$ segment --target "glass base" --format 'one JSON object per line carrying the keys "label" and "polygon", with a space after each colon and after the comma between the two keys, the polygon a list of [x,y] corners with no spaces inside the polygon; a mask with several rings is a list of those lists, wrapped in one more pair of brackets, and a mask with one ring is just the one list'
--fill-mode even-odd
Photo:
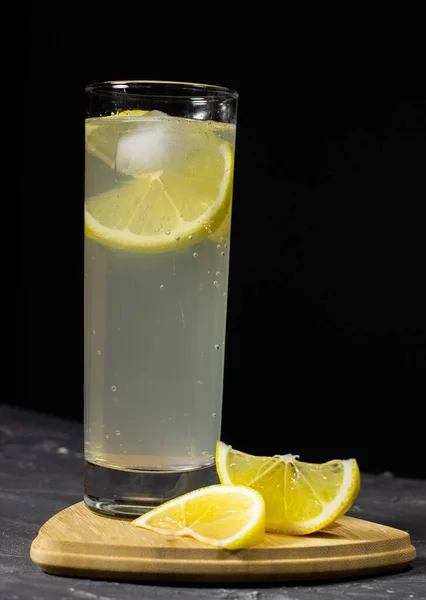
{"label": "glass base", "polygon": [[85,504],[91,509],[104,515],[128,518],[134,518],[158,506],[166,501],[199,488],[219,483],[215,464],[205,466],[191,470],[173,471],[149,471],[145,470],[140,472],[113,469],[85,461],[84,494]]}

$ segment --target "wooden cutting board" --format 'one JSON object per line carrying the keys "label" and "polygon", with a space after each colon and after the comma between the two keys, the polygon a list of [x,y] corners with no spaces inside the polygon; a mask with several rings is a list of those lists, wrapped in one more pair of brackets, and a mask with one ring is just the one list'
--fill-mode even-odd
{"label": "wooden cutting board", "polygon": [[330,578],[337,579],[402,569],[415,559],[416,553],[407,532],[348,516],[343,517],[322,531],[305,536],[289,536],[267,533],[263,544],[244,550],[221,550],[210,547],[190,538],[179,538],[161,535],[133,526],[130,521],[101,516],[93,512],[81,502],[61,511],[43,525],[31,547],[30,558],[44,571],[50,574],[118,580],[133,580],[181,582],[231,582],[300,580]]}

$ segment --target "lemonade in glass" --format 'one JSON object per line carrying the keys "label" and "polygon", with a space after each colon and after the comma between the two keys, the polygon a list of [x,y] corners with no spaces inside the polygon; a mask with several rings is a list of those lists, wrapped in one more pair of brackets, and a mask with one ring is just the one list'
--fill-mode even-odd
{"label": "lemonade in glass", "polygon": [[237,102],[237,93],[222,87],[183,83],[138,81],[101,83],[87,86],[85,215],[85,503],[93,509],[107,514],[136,515],[180,494],[216,482],[215,445],[220,437],[224,363]]}

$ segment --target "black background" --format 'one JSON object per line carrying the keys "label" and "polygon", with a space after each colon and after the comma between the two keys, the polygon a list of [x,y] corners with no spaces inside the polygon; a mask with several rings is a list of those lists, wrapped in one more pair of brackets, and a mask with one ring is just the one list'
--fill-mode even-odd
{"label": "black background", "polygon": [[[298,68],[279,77],[221,79],[222,70],[165,66],[164,61],[150,61],[148,70],[140,56],[130,52],[125,58],[88,51],[78,57],[70,45],[70,33],[57,32],[37,39],[30,49],[29,66],[34,114],[30,171],[25,175],[24,202],[27,228],[22,232],[19,310],[26,318],[17,319],[18,339],[25,341],[26,375],[18,377],[16,404],[70,418],[82,420],[83,199],[84,85],[93,81],[142,78],[201,82],[228,86],[240,92],[236,155],[234,204],[222,440],[253,454],[299,453],[302,460],[324,460],[355,455],[363,471],[391,471],[401,475],[426,477],[423,408],[426,398],[426,341],[425,230],[424,207],[426,196],[426,98],[418,78],[352,76],[343,79],[339,70],[304,77]],[[239,77],[245,70],[236,63],[228,70]],[[28,285],[28,256],[31,264],[31,279]],[[17,371],[22,374],[22,352]]]}

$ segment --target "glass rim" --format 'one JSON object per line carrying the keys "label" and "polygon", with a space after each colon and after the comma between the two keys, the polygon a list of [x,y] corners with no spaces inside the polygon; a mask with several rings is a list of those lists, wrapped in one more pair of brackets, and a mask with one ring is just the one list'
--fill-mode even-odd
{"label": "glass rim", "polygon": [[[238,99],[239,95],[237,91],[227,87],[210,84],[188,82],[157,80],[113,80],[109,81],[102,81],[90,83],[85,86],[85,93],[96,92],[111,92],[118,93],[127,91],[127,85],[131,92],[142,97],[171,98],[181,98],[189,100],[194,99],[218,98],[223,97]],[[146,91],[137,91],[131,88],[132,84],[149,85],[157,86],[160,88],[167,85],[172,86],[176,86],[176,93],[167,94],[161,93],[161,89],[157,92],[152,89],[152,91],[147,87]],[[179,94],[178,88],[186,86],[194,89],[194,95]]]}

